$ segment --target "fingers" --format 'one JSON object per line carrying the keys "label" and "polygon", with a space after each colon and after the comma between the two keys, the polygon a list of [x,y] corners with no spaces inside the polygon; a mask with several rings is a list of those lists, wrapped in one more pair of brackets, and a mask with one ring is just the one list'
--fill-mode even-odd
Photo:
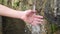
{"label": "fingers", "polygon": [[43,23],[41,22],[33,21],[31,24],[35,26],[36,25]]}
{"label": "fingers", "polygon": [[43,19],[43,16],[37,15],[33,15],[33,17],[41,19]]}
{"label": "fingers", "polygon": [[29,24],[35,25],[33,26],[40,24],[44,23],[43,22],[43,19],[34,18],[34,20]]}
{"label": "fingers", "polygon": [[31,20],[32,20],[31,24],[33,25],[42,24],[44,20],[42,19],[43,17],[44,16],[34,15]]}
{"label": "fingers", "polygon": [[34,21],[43,22],[43,19],[41,19],[35,18]]}

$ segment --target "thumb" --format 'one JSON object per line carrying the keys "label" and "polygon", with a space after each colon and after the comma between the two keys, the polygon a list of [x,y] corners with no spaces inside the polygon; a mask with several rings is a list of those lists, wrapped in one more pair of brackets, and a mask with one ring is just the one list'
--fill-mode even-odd
{"label": "thumb", "polygon": [[30,16],[37,13],[36,12],[35,10],[28,10],[26,12],[27,14],[25,15]]}

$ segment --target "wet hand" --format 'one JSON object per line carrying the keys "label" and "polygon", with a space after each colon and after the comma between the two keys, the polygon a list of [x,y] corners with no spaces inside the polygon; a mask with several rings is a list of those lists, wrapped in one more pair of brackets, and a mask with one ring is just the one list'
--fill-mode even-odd
{"label": "wet hand", "polygon": [[30,10],[26,10],[24,13],[23,18],[22,19],[27,23],[29,23],[33,25],[42,24],[43,20],[43,16],[37,15],[36,16],[36,11]]}

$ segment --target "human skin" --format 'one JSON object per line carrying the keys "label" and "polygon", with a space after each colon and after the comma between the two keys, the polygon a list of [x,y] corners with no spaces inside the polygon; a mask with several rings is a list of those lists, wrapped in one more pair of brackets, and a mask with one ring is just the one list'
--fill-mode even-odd
{"label": "human skin", "polygon": [[15,18],[21,19],[28,23],[32,24],[33,25],[41,24],[43,22],[43,18],[42,20],[43,16],[37,15],[36,16],[36,11],[32,10],[20,11],[14,10],[5,6],[4,6],[0,4],[0,16],[5,16]]}

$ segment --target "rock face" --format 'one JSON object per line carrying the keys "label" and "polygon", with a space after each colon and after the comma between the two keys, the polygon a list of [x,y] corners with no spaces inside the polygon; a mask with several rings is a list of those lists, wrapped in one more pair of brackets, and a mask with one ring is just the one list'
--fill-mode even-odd
{"label": "rock face", "polygon": [[60,15],[60,0],[55,0],[51,1],[53,2],[52,4],[50,0],[50,2],[48,1],[45,7],[45,9],[44,13],[47,18],[50,22],[58,25],[59,27],[60,25],[59,21],[60,23],[60,17],[59,19]]}
{"label": "rock face", "polygon": [[25,28],[25,24],[24,21],[18,19],[14,19],[5,17],[3,17],[3,24],[2,22],[3,26],[3,34],[21,34],[19,33],[24,34],[25,33],[24,28]]}
{"label": "rock face", "polygon": [[60,23],[60,0],[57,0],[57,8],[58,6],[57,11],[57,19],[58,17],[57,21],[59,24],[58,23],[59,27],[60,25],[59,21]]}
{"label": "rock face", "polygon": [[2,34],[2,17],[0,15],[0,34]]}

